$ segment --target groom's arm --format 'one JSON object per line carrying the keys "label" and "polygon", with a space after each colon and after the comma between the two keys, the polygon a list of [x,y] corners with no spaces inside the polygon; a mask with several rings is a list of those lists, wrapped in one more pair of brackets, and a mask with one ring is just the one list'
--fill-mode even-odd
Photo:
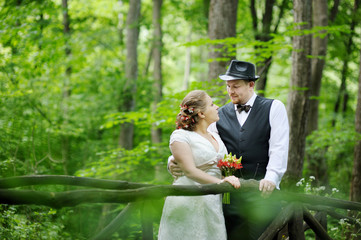
{"label": "groom's arm", "polygon": [[168,162],[168,166],[167,164],[168,171],[173,177],[177,177],[185,175],[184,174],[174,157],[172,154],[170,157],[169,155]]}
{"label": "groom's arm", "polygon": [[286,109],[282,102],[274,100],[271,107],[270,115],[270,119],[271,131],[269,143],[269,164],[268,162],[265,178],[261,180],[259,188],[264,193],[268,193],[272,192],[275,188],[279,189],[280,182],[287,168],[289,137],[289,124]]}

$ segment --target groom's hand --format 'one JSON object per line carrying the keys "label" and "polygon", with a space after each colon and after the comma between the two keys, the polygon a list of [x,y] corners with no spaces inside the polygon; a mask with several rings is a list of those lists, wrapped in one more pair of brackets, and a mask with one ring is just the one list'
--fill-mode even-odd
{"label": "groom's hand", "polygon": [[262,179],[260,182],[259,186],[259,190],[262,192],[262,196],[266,198],[267,197],[273,192],[276,186],[273,182],[268,180]]}
{"label": "groom's hand", "polygon": [[169,170],[174,177],[179,177],[184,175],[181,169],[173,157],[169,162],[169,166],[168,164]]}

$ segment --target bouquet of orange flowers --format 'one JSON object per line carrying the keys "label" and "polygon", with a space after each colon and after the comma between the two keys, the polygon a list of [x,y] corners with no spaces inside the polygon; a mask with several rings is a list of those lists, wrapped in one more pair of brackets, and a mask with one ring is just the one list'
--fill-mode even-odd
{"label": "bouquet of orange flowers", "polygon": [[[230,154],[225,154],[224,158],[218,161],[217,167],[218,167],[221,169],[222,173],[225,177],[230,176],[232,176],[237,169],[243,168],[243,167],[241,163],[242,157],[241,157],[237,159],[236,156],[237,155],[232,155],[232,153],[228,153]],[[223,194],[223,203],[226,204],[230,204],[230,193],[228,192]]]}

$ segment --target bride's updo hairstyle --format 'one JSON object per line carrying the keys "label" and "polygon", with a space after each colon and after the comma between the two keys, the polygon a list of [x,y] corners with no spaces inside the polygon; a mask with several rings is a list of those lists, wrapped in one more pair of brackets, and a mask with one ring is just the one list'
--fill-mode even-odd
{"label": "bride's updo hairstyle", "polygon": [[198,113],[200,112],[204,112],[206,109],[206,97],[208,96],[206,92],[201,90],[194,90],[190,92],[184,97],[184,98],[180,106],[180,111],[178,115],[177,116],[176,121],[177,129],[183,129],[191,131],[194,131],[197,123],[198,123],[199,119]]}

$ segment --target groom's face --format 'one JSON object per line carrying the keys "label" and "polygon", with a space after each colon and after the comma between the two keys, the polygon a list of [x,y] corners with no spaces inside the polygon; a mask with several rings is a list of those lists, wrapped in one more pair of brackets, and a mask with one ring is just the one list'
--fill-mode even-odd
{"label": "groom's face", "polygon": [[252,97],[254,89],[254,81],[236,80],[228,80],[227,83],[227,91],[233,104],[246,104],[248,100]]}

